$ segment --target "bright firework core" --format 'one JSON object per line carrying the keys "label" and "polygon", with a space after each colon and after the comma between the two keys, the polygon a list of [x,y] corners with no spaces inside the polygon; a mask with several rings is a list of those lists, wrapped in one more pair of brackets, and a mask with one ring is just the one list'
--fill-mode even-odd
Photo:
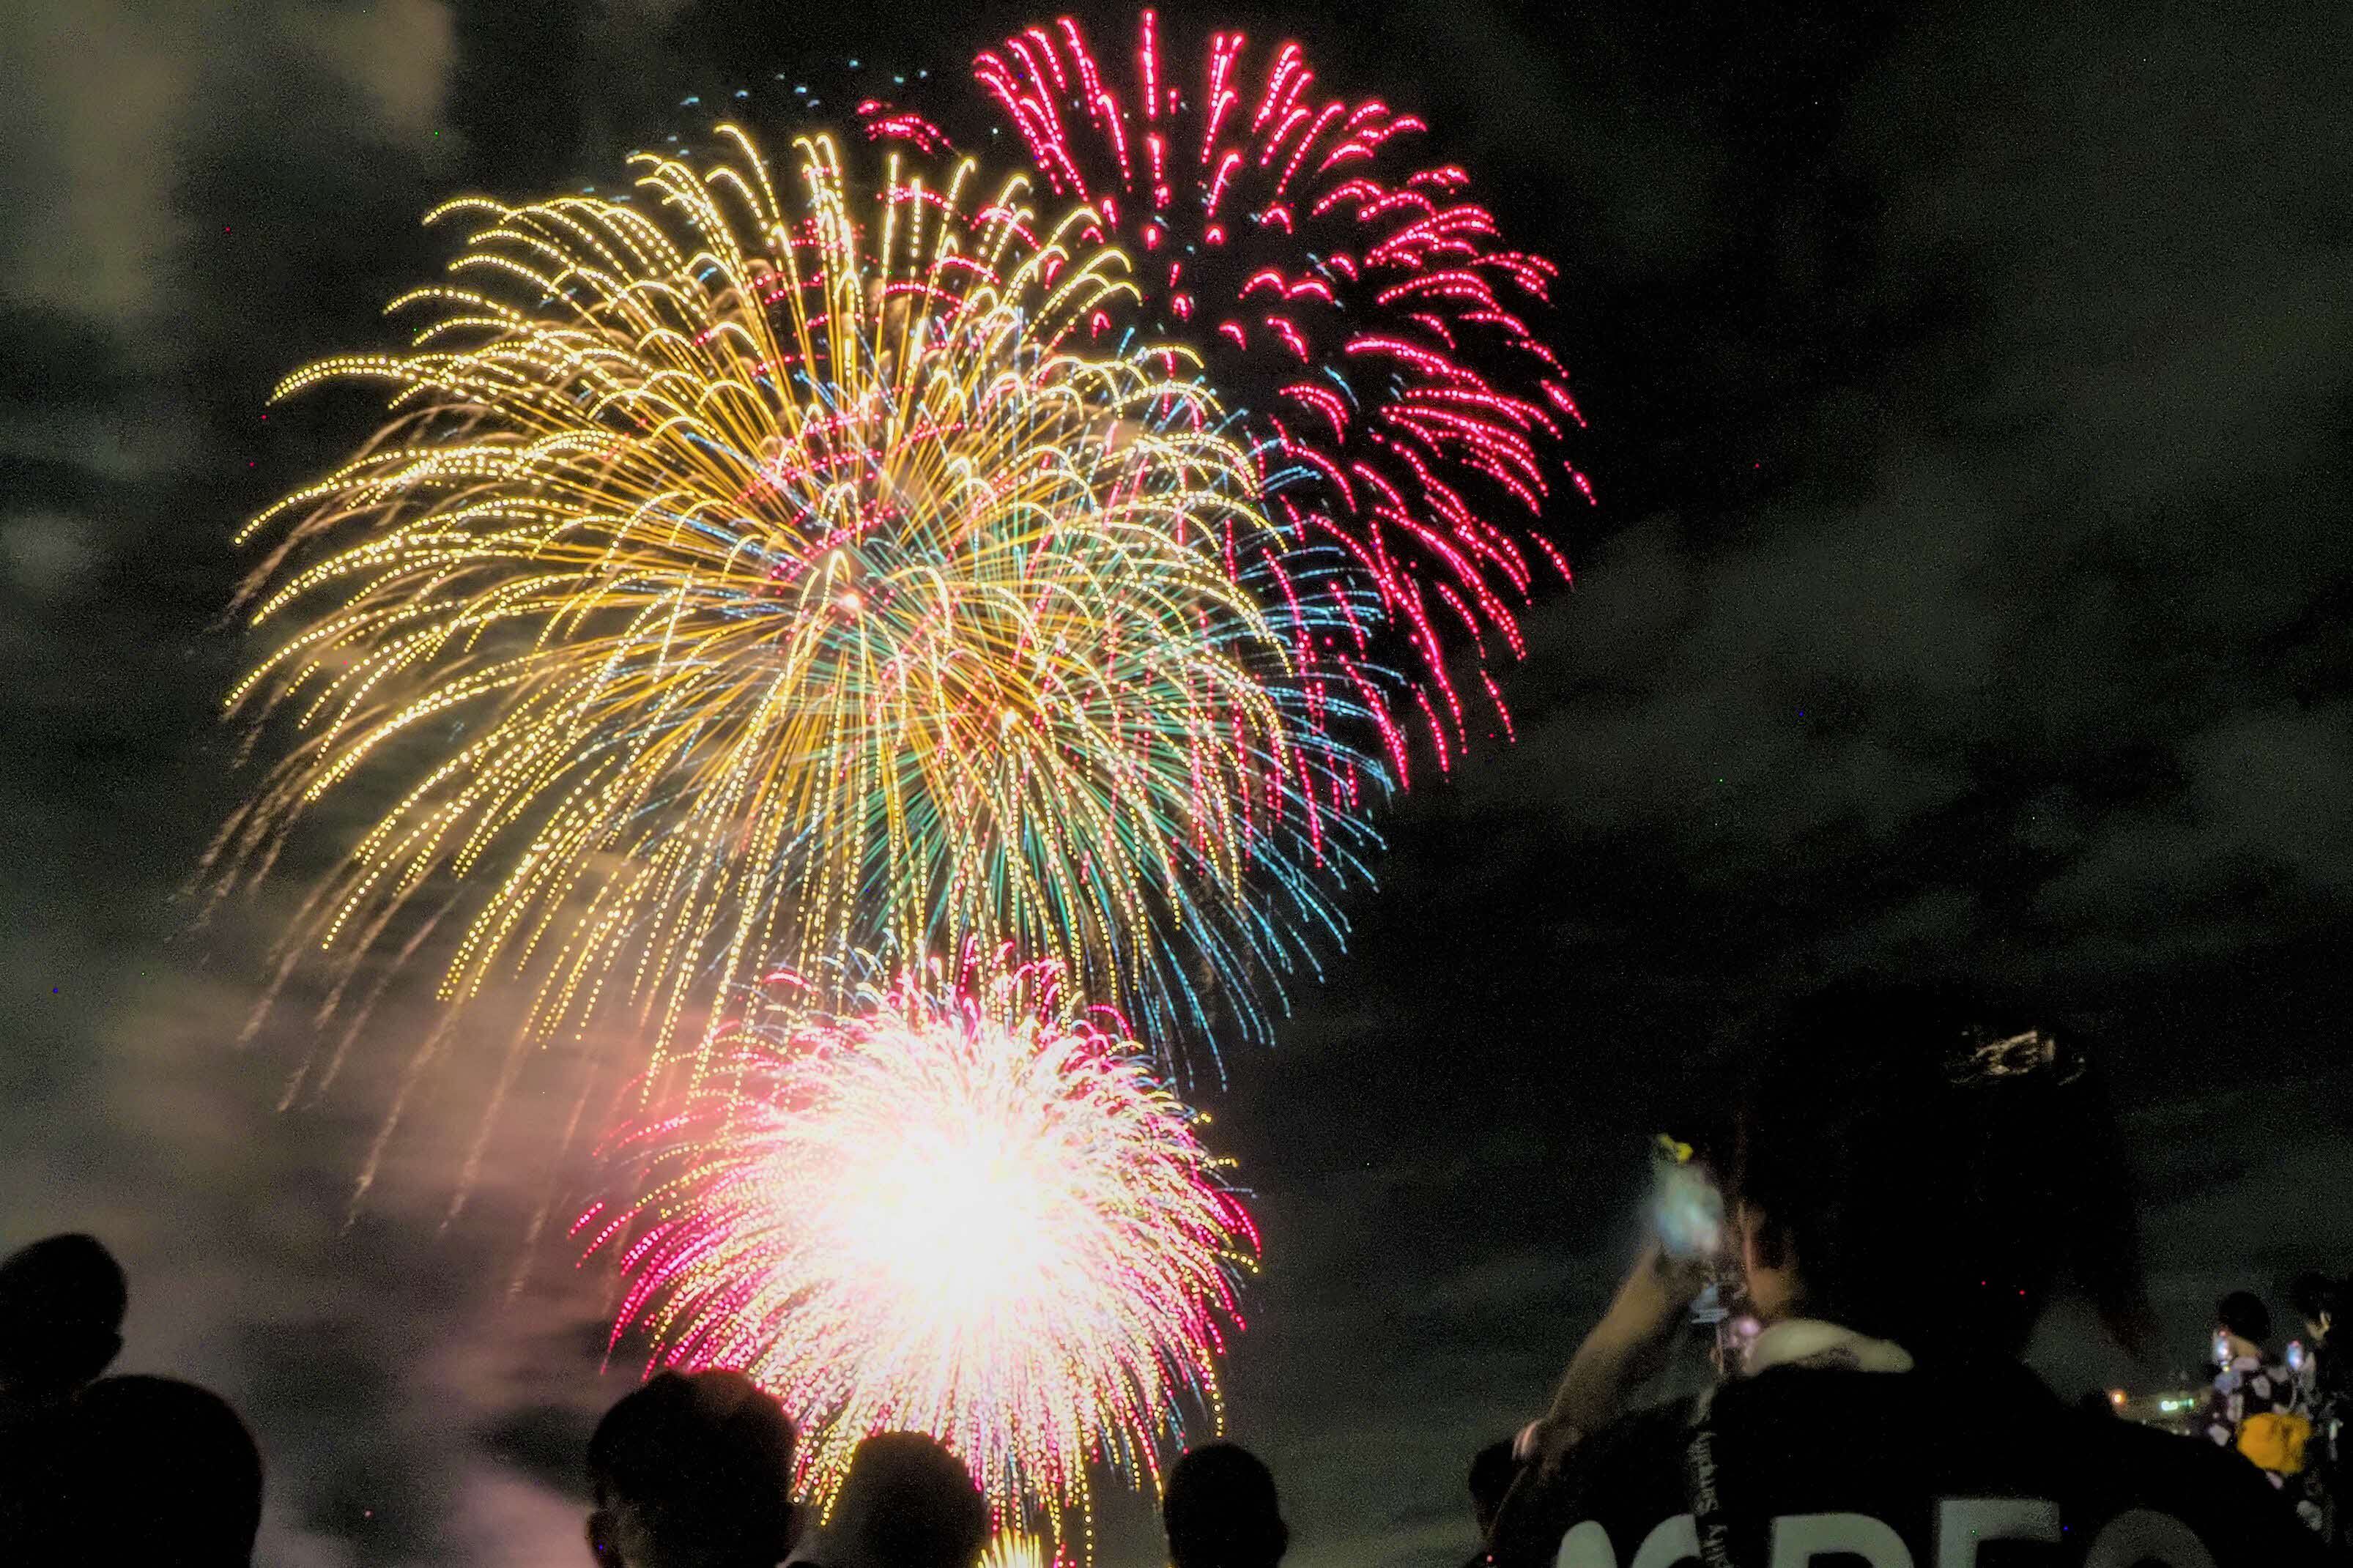
{"label": "bright firework core", "polygon": [[938,1113],[929,1124],[894,1129],[899,1141],[891,1163],[873,1173],[871,1185],[845,1192],[828,1216],[833,1247],[847,1270],[869,1277],[876,1292],[910,1292],[933,1299],[943,1317],[955,1321],[997,1321],[1021,1311],[1047,1282],[1058,1254],[1053,1236],[1071,1227],[1076,1197],[1052,1160],[1057,1151],[1050,1128],[1008,1124],[1039,1121],[1034,1108],[943,1101],[915,1108]]}
{"label": "bright firework core", "polygon": [[899,982],[845,1016],[801,1012],[789,988],[728,1041],[733,1051],[680,1110],[633,1131],[617,1147],[646,1197],[580,1221],[591,1250],[617,1245],[628,1284],[617,1331],[641,1331],[658,1365],[740,1367],[777,1393],[804,1428],[804,1484],[829,1499],[860,1437],[891,1428],[930,1431],[961,1453],[1006,1521],[1035,1520],[1070,1541],[1087,1519],[1088,1467],[1102,1463],[1139,1484],[1157,1473],[1161,1443],[1181,1443],[1184,1405],[1218,1412],[1214,1359],[1235,1312],[1234,1279],[1255,1265],[1256,1232],[1194,1132],[1197,1118],[1146,1071],[1141,1048],[1107,1020],[1064,1005],[1049,971],[1034,967],[979,985]]}

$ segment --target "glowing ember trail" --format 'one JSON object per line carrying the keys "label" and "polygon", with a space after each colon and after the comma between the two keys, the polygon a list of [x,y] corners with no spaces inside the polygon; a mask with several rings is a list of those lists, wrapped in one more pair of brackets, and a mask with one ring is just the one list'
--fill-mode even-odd
{"label": "glowing ember trail", "polygon": [[1000,1533],[993,1539],[982,1556],[976,1568],[1063,1568],[1067,1561],[1051,1543],[1040,1539],[1009,1531]]}
{"label": "glowing ember trail", "polygon": [[590,1210],[574,1227],[590,1252],[617,1251],[627,1283],[615,1342],[633,1330],[649,1341],[654,1367],[738,1367],[777,1394],[803,1429],[800,1479],[818,1499],[831,1499],[860,1436],[883,1429],[927,1430],[964,1457],[1006,1523],[1043,1523],[1058,1541],[1088,1533],[1088,1466],[1103,1463],[1137,1485],[1157,1478],[1161,1442],[1182,1444],[1181,1411],[1190,1404],[1219,1420],[1214,1362],[1235,1314],[1234,1279],[1256,1266],[1257,1234],[1194,1132],[1198,1119],[1146,1072],[1138,1046],[1103,1012],[1082,1012],[1058,994],[1050,968],[1033,966],[988,980],[902,979],[842,1015],[800,1010],[805,985],[774,977],[769,1002],[724,1040],[732,1054],[683,1103],[627,1133],[614,1149],[621,1166],[644,1170],[634,1203]]}
{"label": "glowing ember trail", "polygon": [[[1246,409],[1279,517],[1302,532],[1335,542],[1377,597],[1404,650],[1402,685],[1380,669],[1381,650],[1338,637],[1318,648],[1381,717],[1382,743],[1402,779],[1407,727],[1426,732],[1443,767],[1468,740],[1465,703],[1448,662],[1464,639],[1478,657],[1481,688],[1503,709],[1485,666],[1524,651],[1516,616],[1543,573],[1568,574],[1566,560],[1535,525],[1558,481],[1590,498],[1589,485],[1560,452],[1564,426],[1582,425],[1564,367],[1525,316],[1546,300],[1555,268],[1504,243],[1493,213],[1469,196],[1466,171],[1412,152],[1424,124],[1375,100],[1349,100],[1321,91],[1299,44],[1252,53],[1240,32],[1213,32],[1198,56],[1171,55],[1154,11],[1142,12],[1131,51],[1101,54],[1073,18],[1029,27],[977,57],[974,75],[1056,193],[1092,204],[1136,255],[1142,320],[1194,343],[1224,396]],[[862,104],[869,135],[945,143],[941,128],[901,105]]]}

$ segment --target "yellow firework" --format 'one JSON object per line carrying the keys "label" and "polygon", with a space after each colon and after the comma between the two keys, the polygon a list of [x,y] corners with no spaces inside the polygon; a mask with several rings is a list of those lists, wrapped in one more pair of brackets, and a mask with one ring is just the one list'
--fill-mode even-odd
{"label": "yellow firework", "polygon": [[[246,590],[252,626],[275,643],[229,698],[230,711],[284,729],[290,750],[206,861],[226,888],[265,869],[290,826],[345,793],[373,822],[304,905],[292,942],[341,965],[328,1016],[365,1016],[343,991],[370,954],[389,973],[444,932],[442,997],[459,1008],[510,974],[529,1004],[500,1092],[534,1042],[584,1027],[603,1005],[622,1008],[651,1057],[708,1051],[714,1001],[774,963],[807,970],[857,946],[901,955],[1000,951],[1060,964],[1075,986],[1164,1043],[1223,1003],[1242,1018],[1335,919],[1327,894],[1365,842],[1356,784],[1366,768],[1324,733],[1331,698],[1299,677],[1301,642],[1354,616],[1259,511],[1254,468],[1181,351],[1125,343],[1107,328],[1130,284],[1084,210],[1041,221],[1018,181],[980,196],[969,164],[933,178],[893,163],[861,197],[829,140],[797,142],[790,201],[749,137],[723,127],[728,155],[700,167],[642,154],[635,200],[572,195],[513,207],[474,197],[440,209],[473,224],[450,280],[395,302],[427,317],[408,353],[333,358],[289,378],[280,395],[331,379],[389,384],[393,419],[353,459],[248,526],[278,541]],[[410,1082],[454,1035],[444,1027],[412,1064]],[[1262,583],[1231,565],[1271,561]]]}
{"label": "yellow firework", "polygon": [[1001,1531],[991,1540],[977,1568],[1060,1568],[1063,1560],[1058,1552],[1050,1555],[1050,1545],[1041,1539],[1012,1531]]}

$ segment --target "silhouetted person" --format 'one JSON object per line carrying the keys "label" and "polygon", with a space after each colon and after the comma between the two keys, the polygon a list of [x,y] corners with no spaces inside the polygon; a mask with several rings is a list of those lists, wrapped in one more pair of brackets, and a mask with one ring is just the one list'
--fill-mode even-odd
{"label": "silhouetted person", "polygon": [[99,1376],[121,1349],[121,1331],[127,1305],[126,1279],[119,1264],[100,1243],[88,1235],[64,1234],[34,1242],[0,1261],[0,1410],[61,1400]]}
{"label": "silhouetted person", "polygon": [[73,1394],[100,1375],[119,1350],[127,1293],[122,1270],[102,1245],[86,1235],[68,1234],[35,1241],[0,1261],[0,1563],[38,1561],[42,1532],[55,1526],[65,1505],[66,1456],[58,1426]]}
{"label": "silhouetted person", "polygon": [[2274,1487],[2284,1489],[2285,1477],[2274,1464],[2283,1457],[2268,1451],[2261,1440],[2264,1422],[2276,1420],[2292,1411],[2295,1392],[2294,1379],[2286,1366],[2273,1360],[2267,1347],[2273,1321],[2267,1305],[2252,1292],[2242,1290],[2225,1296],[2216,1306],[2216,1359],[2221,1366],[2196,1418],[2196,1429],[2216,1445],[2239,1451],[2258,1466]]}
{"label": "silhouetted person", "polygon": [[[2256,1472],[2236,1458],[2129,1422],[2073,1411],[2019,1359],[2062,1281],[2078,1286],[2127,1345],[2146,1331],[2136,1225],[2115,1122],[2091,1052],[2072,1036],[1977,1001],[1926,992],[1845,990],[1816,998],[1751,1045],[1752,1072],[1721,1169],[1743,1312],[1761,1325],[1735,1374],[1703,1394],[1612,1415],[1571,1444],[1554,1470],[1514,1489],[1491,1545],[1502,1568],[1620,1568],[1638,1563],[1924,1564],[2028,1560],[2082,1568],[2275,1568],[2318,1563],[2318,1545]],[[1683,1334],[1704,1279],[1665,1267],[1654,1246],[1610,1308],[1618,1342],[1639,1349]]]}
{"label": "silhouetted person", "polygon": [[1468,1487],[1482,1548],[1469,1559],[1466,1568],[1474,1568],[1490,1561],[1485,1547],[1497,1516],[1518,1475],[1520,1465],[1514,1457],[1513,1439],[1506,1437],[1486,1446],[1474,1456],[1468,1475]]}
{"label": "silhouetted person", "polygon": [[1288,1549],[1289,1531],[1281,1515],[1273,1476],[1261,1460],[1239,1445],[1220,1441],[1187,1450],[1171,1468],[1165,1488],[1162,1512],[1173,1568],[1274,1568]]}
{"label": "silhouetted person", "polygon": [[101,1379],[80,1392],[59,1424],[66,1482],[51,1535],[67,1549],[58,1562],[135,1564],[140,1568],[241,1568],[251,1561],[262,1506],[263,1464],[254,1439],[236,1412],[218,1395],[191,1384],[160,1376],[127,1375]]}
{"label": "silhouetted person", "polygon": [[824,1568],[972,1568],[987,1544],[989,1523],[987,1505],[965,1464],[934,1436],[915,1432],[890,1432],[869,1436],[856,1447],[830,1521],[824,1531],[819,1554]]}
{"label": "silhouetted person", "polygon": [[773,1568],[790,1548],[796,1518],[790,1492],[797,1434],[778,1402],[738,1372],[709,1371],[687,1374],[663,1373],[617,1402],[599,1423],[589,1443],[588,1464],[592,1505],[586,1533],[596,1561],[608,1568]]}
{"label": "silhouetted person", "polygon": [[2217,1304],[2215,1318],[2220,1332],[2234,1342],[2231,1348],[2235,1352],[2263,1356],[2272,1331],[2272,1316],[2268,1307],[2260,1297],[2250,1291],[2239,1290],[2226,1295]]}
{"label": "silhouetted person", "polygon": [[2344,1552],[2353,1526],[2348,1516],[2346,1420],[2353,1409],[2353,1387],[2348,1387],[2346,1347],[2332,1338],[2336,1321],[2343,1313],[2348,1284],[2316,1272],[2300,1274],[2291,1286],[2291,1300],[2305,1323],[2299,1360],[2293,1371],[2296,1384],[2296,1410],[2312,1424],[2298,1510],[2328,1544]]}

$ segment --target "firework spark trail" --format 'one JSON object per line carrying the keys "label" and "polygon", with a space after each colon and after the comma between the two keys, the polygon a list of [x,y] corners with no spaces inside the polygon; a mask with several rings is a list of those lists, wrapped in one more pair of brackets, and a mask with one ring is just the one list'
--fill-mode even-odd
{"label": "firework spark trail", "polygon": [[[1156,14],[1145,10],[1126,68],[1096,51],[1075,19],[1030,27],[978,56],[973,74],[1056,193],[1090,203],[1132,245],[1145,317],[1191,339],[1229,398],[1248,395],[1248,417],[1268,457],[1268,489],[1279,512],[1345,550],[1405,644],[1404,682],[1387,677],[1363,646],[1335,642],[1324,652],[1381,720],[1382,742],[1399,778],[1407,762],[1401,717],[1414,715],[1444,768],[1468,741],[1463,698],[1448,668],[1452,644],[1465,635],[1479,656],[1481,685],[1506,726],[1510,721],[1484,665],[1524,651],[1516,617],[1541,570],[1568,565],[1535,524],[1556,479],[1591,498],[1588,483],[1559,452],[1564,425],[1583,425],[1561,363],[1525,315],[1546,298],[1556,269],[1545,258],[1504,247],[1493,214],[1469,197],[1462,168],[1422,161],[1409,150],[1424,124],[1374,100],[1353,101],[1323,94],[1299,45],[1286,42],[1253,68],[1241,33],[1216,31],[1193,71],[1164,50]],[[871,101],[860,107],[870,136],[943,143],[941,130],[908,108]]]}
{"label": "firework spark trail", "polygon": [[650,1343],[653,1366],[740,1368],[776,1393],[802,1426],[801,1482],[821,1500],[834,1495],[860,1437],[890,1428],[931,1431],[965,1458],[1005,1522],[1042,1523],[1058,1541],[1091,1533],[1090,1464],[1104,1464],[1138,1486],[1157,1478],[1160,1440],[1179,1442],[1188,1405],[1219,1420],[1214,1359],[1235,1316],[1234,1279],[1256,1264],[1257,1234],[1194,1131],[1197,1118],[1145,1070],[1141,1047],[1100,1010],[1080,1010],[1041,964],[956,982],[935,964],[924,976],[864,991],[850,1013],[813,1011],[788,987],[729,1036],[728,1077],[625,1134],[615,1150],[623,1166],[642,1165],[635,1202],[593,1208],[574,1227],[588,1249],[617,1252],[626,1280],[614,1342],[636,1330]]}
{"label": "firework spark trail", "polygon": [[[805,968],[854,948],[921,954],[999,948],[1062,964],[1075,990],[1123,1007],[1157,1044],[1204,1028],[1214,1006],[1262,1027],[1259,996],[1340,926],[1330,890],[1362,870],[1364,764],[1320,721],[1352,699],[1299,665],[1296,649],[1346,632],[1360,609],[1319,587],[1313,554],[1260,512],[1251,465],[1181,350],[1096,342],[1130,279],[1084,210],[1041,222],[1019,180],[976,202],[969,164],[929,184],[896,157],[865,210],[828,140],[798,142],[799,205],[785,202],[749,138],[705,168],[641,154],[638,203],[579,195],[514,206],[473,198],[442,208],[476,225],[448,282],[396,302],[428,314],[410,353],[333,358],[289,378],[280,395],[337,378],[390,384],[394,420],[353,460],[252,523],[282,534],[246,589],[253,625],[280,637],[227,706],[293,731],[291,748],[206,861],[223,889],[265,871],[290,827],[340,794],[386,800],[353,851],[311,895],[290,940],[343,966],[320,1018],[351,1026],[291,1093],[332,1079],[356,1025],[344,988],[369,956],[403,957],[447,914],[443,1000],[463,1008],[503,973],[525,975],[531,1005],[500,1081],[510,1085],[531,1047],[622,1005],[658,1068],[666,1051],[708,1052],[715,998],[776,963]],[[455,1040],[445,1026],[412,1062],[408,1083]]]}
{"label": "firework spark trail", "polygon": [[993,1537],[976,1568],[1065,1568],[1066,1561],[1049,1541],[1005,1531]]}

